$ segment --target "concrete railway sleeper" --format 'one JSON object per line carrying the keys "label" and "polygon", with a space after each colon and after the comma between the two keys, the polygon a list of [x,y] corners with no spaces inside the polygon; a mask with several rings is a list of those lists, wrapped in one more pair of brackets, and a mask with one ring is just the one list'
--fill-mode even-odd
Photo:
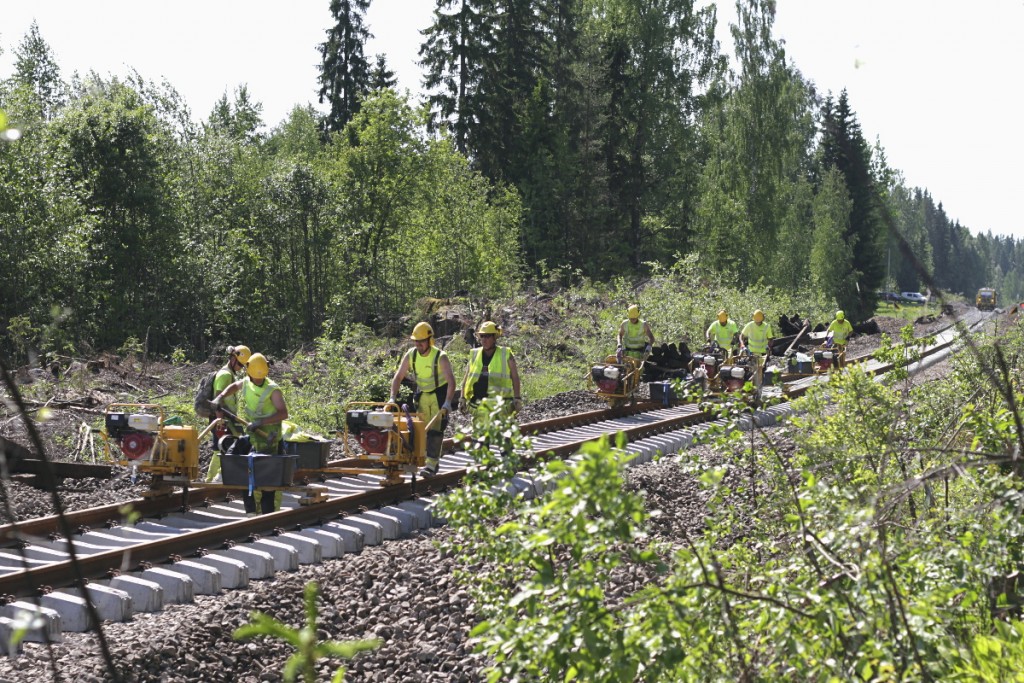
{"label": "concrete railway sleeper", "polygon": [[[117,505],[66,515],[80,532],[72,540],[82,574],[92,579],[84,586],[75,586],[67,540],[54,533],[54,517],[0,527],[0,541],[8,546],[0,550],[0,593],[7,597],[0,609],[0,637],[12,630],[13,620],[27,612],[38,617],[25,641],[59,641],[63,632],[88,631],[92,626],[86,601],[91,600],[102,620],[126,621],[135,613],[160,611],[166,605],[191,602],[197,596],[246,587],[251,580],[271,578],[278,571],[295,571],[300,565],[318,563],[411,534],[441,523],[432,513],[437,496],[460,481],[473,459],[459,450],[443,455],[437,477],[415,483],[407,476],[401,485],[381,488],[381,474],[329,477],[322,482],[326,500],[313,505],[301,505],[298,494],[285,493],[281,511],[257,517],[247,517],[242,503],[221,490],[209,489],[197,493],[202,507],[178,509],[172,501],[136,500],[143,517],[132,524],[118,524]],[[718,421],[692,404],[677,405],[642,404],[632,407],[571,416],[542,424],[523,425],[522,431],[532,435],[536,456],[574,458],[582,444],[609,434],[626,432],[634,465],[677,454],[690,446],[698,433]],[[773,425],[792,408],[785,403],[742,416],[739,428]],[[530,499],[552,487],[530,472],[521,472],[506,484]],[[959,334],[951,328],[940,333],[922,356],[947,353]],[[803,379],[786,388],[786,396],[796,396],[828,376]],[[865,372],[883,374],[892,368],[872,359],[862,359]]]}

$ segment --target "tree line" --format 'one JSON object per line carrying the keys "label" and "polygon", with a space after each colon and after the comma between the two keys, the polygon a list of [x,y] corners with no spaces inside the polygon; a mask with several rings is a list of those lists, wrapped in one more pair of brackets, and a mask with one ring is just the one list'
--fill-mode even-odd
{"label": "tree line", "polygon": [[907,187],[878,144],[868,144],[846,92],[821,94],[805,79],[772,33],[774,2],[738,1],[731,62],[714,37],[716,6],[685,0],[437,0],[431,23],[422,32],[423,103],[399,94],[385,55],[366,56],[368,0],[330,0],[334,24],[325,31],[318,82],[309,84],[327,111],[300,104],[282,121],[269,127],[244,84],[225,96],[198,122],[171,84],[90,74],[65,77],[35,24],[14,48],[15,73],[0,85],[0,107],[21,138],[0,143],[0,343],[4,353],[24,358],[32,348],[50,354],[86,353],[129,346],[202,353],[223,340],[243,339],[267,350],[291,349],[357,321],[380,328],[411,311],[417,299],[466,291],[481,297],[508,295],[526,281],[562,273],[591,277],[638,276],[690,253],[742,285],[756,283],[791,289],[808,282],[856,316],[869,316],[877,289],[943,288],[970,294],[981,285],[997,286],[1006,298],[1024,295],[1018,239],[973,233],[948,217],[926,189]]}

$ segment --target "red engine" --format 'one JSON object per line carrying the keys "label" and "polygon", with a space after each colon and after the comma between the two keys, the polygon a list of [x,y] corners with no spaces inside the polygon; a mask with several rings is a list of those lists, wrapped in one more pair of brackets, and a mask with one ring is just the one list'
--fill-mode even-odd
{"label": "red engine", "polygon": [[621,392],[621,386],[623,370],[615,365],[594,365],[591,370],[591,377],[598,388],[598,393],[609,394],[616,394]]}
{"label": "red engine", "polygon": [[388,435],[386,431],[372,428],[366,428],[358,434],[358,439],[361,447],[369,453],[376,454],[381,454],[385,453],[388,441]]}
{"label": "red engine", "polygon": [[360,445],[368,454],[385,454],[388,446],[388,436],[394,425],[395,414],[385,411],[363,410],[349,410],[346,415],[346,420],[349,431],[356,435]]}
{"label": "red engine", "polygon": [[709,377],[714,377],[718,372],[719,366],[723,360],[719,356],[708,354],[703,357],[703,364],[706,372]]}
{"label": "red engine", "polygon": [[153,445],[155,437],[151,434],[140,432],[130,432],[121,436],[119,443],[120,448],[128,460],[135,460],[143,457],[149,452]]}
{"label": "red engine", "polygon": [[750,367],[739,365],[728,365],[722,367],[719,374],[720,379],[726,391],[732,392],[739,391],[743,388],[744,384],[752,378],[753,373]]}

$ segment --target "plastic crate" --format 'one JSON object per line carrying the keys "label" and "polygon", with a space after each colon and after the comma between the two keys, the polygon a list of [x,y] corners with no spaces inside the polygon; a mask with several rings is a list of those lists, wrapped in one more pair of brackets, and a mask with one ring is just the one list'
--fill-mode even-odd
{"label": "plastic crate", "polygon": [[797,374],[813,374],[813,362],[809,360],[807,361],[797,361],[795,358],[791,358],[789,364],[789,372]]}
{"label": "plastic crate", "polygon": [[275,456],[262,454],[242,455],[226,455],[221,455],[222,478],[223,484],[229,486],[249,486],[249,470],[251,461],[254,477],[254,484],[255,488],[291,486],[298,459],[296,455]]}
{"label": "plastic crate", "polygon": [[670,381],[649,382],[650,396],[650,400],[654,402],[674,402],[676,398],[672,384]]}
{"label": "plastic crate", "polygon": [[298,458],[296,468],[302,470],[316,470],[326,468],[329,460],[331,441],[324,440],[300,441],[284,441],[284,450],[286,455],[294,455]]}

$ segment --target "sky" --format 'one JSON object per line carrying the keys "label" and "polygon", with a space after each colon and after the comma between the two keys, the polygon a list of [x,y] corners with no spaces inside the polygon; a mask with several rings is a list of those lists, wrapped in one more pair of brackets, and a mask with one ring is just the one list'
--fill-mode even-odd
{"label": "sky", "polygon": [[[869,144],[879,139],[891,167],[901,170],[906,185],[926,188],[950,216],[973,231],[1024,237],[1024,224],[1016,197],[1022,175],[1018,160],[1024,159],[1024,137],[1020,126],[1024,73],[1024,42],[1017,35],[1024,24],[1024,0],[810,0],[778,0],[774,35],[785,41],[788,59],[823,93],[846,90]],[[280,123],[295,105],[316,104],[317,48],[331,22],[328,0],[298,0],[287,4],[265,0],[178,0],[173,4],[139,0],[8,0],[0,4],[0,79],[12,72],[12,51],[35,19],[67,79],[73,72],[123,76],[133,68],[148,80],[166,80],[182,94],[196,120],[206,119],[217,99],[245,83],[252,99],[262,103],[268,127]],[[384,53],[401,86],[416,96],[420,91],[420,70],[416,63],[421,30],[430,23],[434,0],[373,0],[366,21],[375,37],[368,46],[368,54]],[[719,3],[719,37],[728,45],[726,21],[734,15],[733,2]]]}

